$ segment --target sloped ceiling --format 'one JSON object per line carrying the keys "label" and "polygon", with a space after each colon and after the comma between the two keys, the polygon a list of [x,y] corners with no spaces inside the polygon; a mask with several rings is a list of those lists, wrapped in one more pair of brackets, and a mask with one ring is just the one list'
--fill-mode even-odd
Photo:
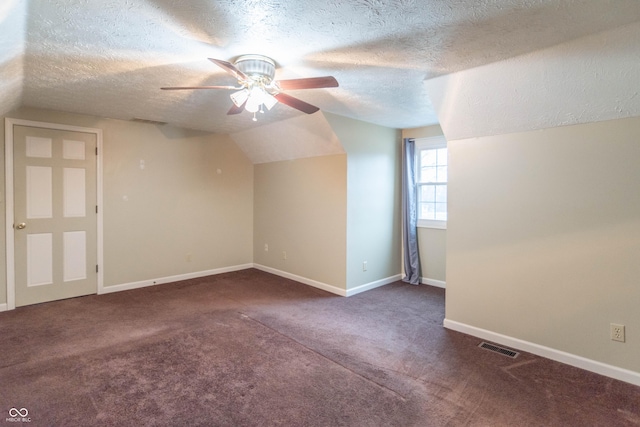
{"label": "sloped ceiling", "polygon": [[24,80],[24,62],[26,33],[26,2],[18,0],[4,0],[0,5],[0,114],[3,115],[21,105]]}
{"label": "sloped ceiling", "polygon": [[171,123],[177,126],[229,134],[302,116],[300,112],[279,104],[254,123],[247,112],[233,117],[225,115],[231,104],[227,91],[159,91],[160,86],[234,83],[226,73],[208,61],[207,56],[231,61],[240,54],[257,53],[273,57],[279,65],[276,79],[333,75],[340,81],[340,88],[292,91],[288,93],[316,105],[324,111],[393,128],[409,128],[438,123],[437,113],[431,102],[425,80],[492,63],[639,21],[640,3],[636,0],[324,0],[101,0],[4,0],[0,9],[0,77],[0,104],[5,111],[21,105],[128,120],[134,117]]}
{"label": "sloped ceiling", "polygon": [[640,116],[640,23],[635,23],[526,54],[429,80],[425,84],[437,110],[443,132],[451,140],[527,131],[630,117]]}
{"label": "sloped ceiling", "polygon": [[322,113],[310,115],[303,115],[291,118],[281,122],[268,124],[257,128],[249,129],[231,134],[231,138],[245,153],[254,164],[297,159],[302,158],[346,153],[341,143]]}

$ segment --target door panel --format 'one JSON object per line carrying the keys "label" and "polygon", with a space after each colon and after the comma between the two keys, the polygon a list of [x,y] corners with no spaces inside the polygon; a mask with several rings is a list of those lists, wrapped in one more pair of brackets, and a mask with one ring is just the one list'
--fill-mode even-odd
{"label": "door panel", "polygon": [[96,135],[91,133],[65,131],[14,125],[14,188],[15,286],[16,306],[20,306],[97,293],[97,224],[96,203],[97,199],[96,176]]}
{"label": "door panel", "polygon": [[34,234],[27,234],[27,249],[26,253],[27,259],[27,274],[26,283],[28,287],[47,285],[53,284],[53,235],[50,233],[38,233]]}
{"label": "door panel", "polygon": [[87,270],[86,261],[87,257],[86,238],[86,231],[71,231],[63,233],[63,257],[64,261],[63,278],[64,282],[68,282],[76,280],[87,279]]}
{"label": "door panel", "polygon": [[52,218],[53,212],[53,207],[52,196],[53,192],[52,171],[52,167],[36,166],[26,166],[26,219],[37,219]]}
{"label": "door panel", "polygon": [[86,184],[85,169],[81,168],[64,168],[63,173],[63,195],[64,199],[63,206],[63,215],[65,218],[74,217],[86,217],[86,191],[85,186]]}

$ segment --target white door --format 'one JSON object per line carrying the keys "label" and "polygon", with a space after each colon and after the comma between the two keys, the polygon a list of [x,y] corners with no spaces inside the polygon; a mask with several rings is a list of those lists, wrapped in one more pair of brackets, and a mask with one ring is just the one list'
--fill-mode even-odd
{"label": "white door", "polygon": [[91,133],[66,131],[14,125],[14,212],[15,264],[15,306],[21,306],[97,293],[97,240],[96,135]]}

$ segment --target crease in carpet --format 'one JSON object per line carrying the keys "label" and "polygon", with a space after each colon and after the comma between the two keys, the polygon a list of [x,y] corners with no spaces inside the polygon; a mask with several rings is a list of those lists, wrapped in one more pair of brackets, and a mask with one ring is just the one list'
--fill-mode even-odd
{"label": "crease in carpet", "polygon": [[311,352],[334,364],[339,366],[355,375],[376,386],[395,395],[403,401],[407,401],[407,397],[392,389],[363,375],[347,366],[331,358],[309,346],[284,333],[246,314],[241,313],[241,318],[250,320],[259,324],[262,326],[299,345]]}

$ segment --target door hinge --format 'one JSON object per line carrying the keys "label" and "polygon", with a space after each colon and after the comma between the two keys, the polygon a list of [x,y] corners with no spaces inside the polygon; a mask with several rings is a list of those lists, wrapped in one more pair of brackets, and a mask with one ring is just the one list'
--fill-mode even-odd
{"label": "door hinge", "polygon": [[96,273],[100,272],[99,271],[99,267],[100,266],[96,265]]}
{"label": "door hinge", "polygon": [[98,213],[98,205],[96,205],[96,207],[95,212]]}
{"label": "door hinge", "polygon": [[96,157],[98,154],[98,149],[96,146],[95,151]]}

